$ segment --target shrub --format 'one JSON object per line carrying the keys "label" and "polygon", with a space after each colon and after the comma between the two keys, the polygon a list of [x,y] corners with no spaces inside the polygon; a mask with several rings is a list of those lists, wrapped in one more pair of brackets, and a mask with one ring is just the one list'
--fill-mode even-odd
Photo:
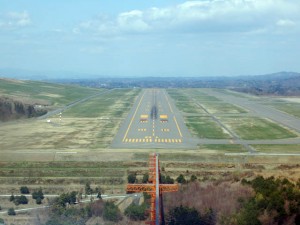
{"label": "shrub", "polygon": [[8,215],[12,216],[16,215],[14,208],[9,208],[8,211]]}
{"label": "shrub", "polygon": [[91,195],[93,193],[93,189],[91,187],[89,182],[87,182],[85,186],[85,194],[87,195]]}
{"label": "shrub", "polygon": [[23,194],[29,194],[30,193],[29,190],[27,186],[22,186],[20,189],[20,193]]}
{"label": "shrub", "polygon": [[142,183],[148,183],[149,178],[149,174],[147,173],[143,175]]}
{"label": "shrub", "polygon": [[135,220],[145,220],[146,218],[146,214],[145,212],[147,207],[145,203],[144,203],[141,205],[137,205],[133,203],[132,204],[128,206],[125,210],[124,214],[130,218],[130,219]]}
{"label": "shrub", "polygon": [[42,200],[39,196],[36,200],[36,204],[42,204]]}
{"label": "shrub", "polygon": [[193,182],[197,180],[197,177],[195,175],[191,175],[190,181]]}
{"label": "shrub", "polygon": [[70,204],[75,204],[76,200],[76,198],[77,192],[74,191],[70,193],[65,193],[61,194],[57,199],[56,197],[55,204],[61,207],[65,208],[67,203]]}
{"label": "shrub", "polygon": [[165,184],[174,184],[174,178],[173,180],[170,176],[166,176],[166,177],[163,175],[161,175],[161,179],[160,183]]}
{"label": "shrub", "polygon": [[16,196],[14,202],[16,205],[23,204],[28,204],[28,198],[27,200],[26,196],[22,195],[20,196]]}
{"label": "shrub", "polygon": [[44,199],[44,195],[41,188],[39,190],[32,193],[32,198],[35,199],[40,198],[42,201]]}
{"label": "shrub", "polygon": [[12,194],[10,197],[9,201],[11,201],[11,202],[15,200],[15,196]]}
{"label": "shrub", "polygon": [[182,183],[182,184],[186,183],[186,181],[183,175],[181,173],[176,179],[176,180],[178,183]]}
{"label": "shrub", "polygon": [[185,224],[192,225],[200,225],[205,223],[202,223],[199,212],[194,208],[184,207],[181,204],[181,206],[171,209],[168,215],[166,220],[166,224],[171,225],[187,225]]}
{"label": "shrub", "polygon": [[103,215],[104,220],[107,220],[116,222],[122,219],[121,213],[120,212],[117,206],[112,202],[105,202],[104,206]]}
{"label": "shrub", "polygon": [[101,217],[103,214],[104,207],[104,203],[102,199],[101,199],[97,201],[96,201],[91,204],[91,212],[93,216]]}

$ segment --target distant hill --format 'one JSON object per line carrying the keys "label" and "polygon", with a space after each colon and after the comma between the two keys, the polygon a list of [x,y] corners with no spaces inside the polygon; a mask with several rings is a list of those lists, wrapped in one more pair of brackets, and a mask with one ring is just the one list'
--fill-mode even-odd
{"label": "distant hill", "polygon": [[236,85],[231,88],[232,90],[249,93],[257,95],[268,95],[291,96],[300,96],[300,73],[285,72],[276,73],[272,74],[257,76],[251,76],[240,80],[240,86]]}
{"label": "distant hill", "polygon": [[[106,78],[80,79],[75,76],[71,76],[71,72],[68,76],[61,75],[60,78],[53,79],[50,81],[57,83],[63,83],[64,85],[71,84],[81,85],[81,86],[97,88],[133,88],[137,87],[144,88],[215,88],[225,88],[241,92],[254,94],[255,95],[267,95],[290,96],[300,96],[300,73],[292,72],[280,72],[276,73],[261,75],[250,75],[226,77],[156,77],[114,78]],[[60,93],[60,89],[54,90],[54,89],[49,92]],[[37,73],[33,73],[33,76],[36,77]],[[49,79],[46,75],[45,79]],[[18,72],[16,70],[14,74]],[[1,82],[0,87],[1,89]]]}
{"label": "distant hill", "polygon": [[225,88],[241,92],[249,93],[257,95],[267,95],[300,96],[300,73],[290,72],[280,72],[271,74],[250,76],[224,77],[156,77],[134,78],[109,78],[89,79],[67,80],[57,80],[60,82],[79,84],[84,86],[95,87],[118,88],[131,88],[135,87],[146,88],[154,88],[152,87],[161,88]]}

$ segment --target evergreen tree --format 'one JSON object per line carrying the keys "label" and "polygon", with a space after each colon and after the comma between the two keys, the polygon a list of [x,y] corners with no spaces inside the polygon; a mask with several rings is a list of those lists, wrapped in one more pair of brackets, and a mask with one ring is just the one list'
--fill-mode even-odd
{"label": "evergreen tree", "polygon": [[136,182],[136,174],[131,173],[131,174],[128,175],[127,180],[128,178],[128,183],[131,183],[132,184]]}

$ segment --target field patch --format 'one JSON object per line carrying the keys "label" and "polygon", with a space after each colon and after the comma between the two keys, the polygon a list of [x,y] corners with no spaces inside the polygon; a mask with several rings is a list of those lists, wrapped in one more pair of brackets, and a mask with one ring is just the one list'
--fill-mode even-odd
{"label": "field patch", "polygon": [[2,95],[11,97],[14,99],[31,99],[31,101],[38,100],[42,100],[46,101],[51,105],[55,107],[59,107],[72,102],[79,99],[101,92],[104,89],[98,89],[83,87],[72,85],[59,84],[53,83],[49,83],[37,81],[18,81],[6,79],[1,79],[0,85],[1,93]]}
{"label": "field patch", "polygon": [[185,117],[186,125],[188,127],[192,134],[200,138],[220,139],[223,139],[230,138],[230,135],[225,132],[216,122],[211,119],[211,117],[205,116],[187,116],[189,117]]}
{"label": "field patch", "polygon": [[202,150],[212,150],[216,152],[223,153],[233,153],[248,152],[245,148],[244,146],[236,144],[207,144],[203,145],[199,145],[199,149]]}
{"label": "field patch", "polygon": [[283,153],[290,154],[300,154],[300,144],[297,144],[293,145],[251,145],[258,151],[264,153],[270,153],[285,154]]}
{"label": "field patch", "polygon": [[294,102],[276,102],[278,103],[273,103],[270,105],[281,111],[285,112],[289,114],[297,117],[300,118],[300,103]]}
{"label": "field patch", "polygon": [[3,124],[0,128],[0,134],[2,139],[1,144],[1,150],[22,150],[31,149],[43,151],[57,149],[90,149],[105,148],[110,145],[116,133],[123,118],[129,111],[139,92],[138,89],[124,89],[120,90],[115,90],[106,95],[96,97],[85,102],[77,105],[61,114],[54,115],[46,120],[22,120],[17,123],[13,122]]}
{"label": "field patch", "polygon": [[255,117],[221,117],[221,121],[230,129],[231,129],[241,138],[247,140],[270,139],[275,139],[294,138],[298,136],[291,131],[273,122],[266,119]]}
{"label": "field patch", "polygon": [[235,114],[244,113],[248,112],[246,110],[242,108],[229,103],[219,102],[205,102],[201,104],[206,108],[206,109],[209,113],[216,114],[216,113],[221,114]]}

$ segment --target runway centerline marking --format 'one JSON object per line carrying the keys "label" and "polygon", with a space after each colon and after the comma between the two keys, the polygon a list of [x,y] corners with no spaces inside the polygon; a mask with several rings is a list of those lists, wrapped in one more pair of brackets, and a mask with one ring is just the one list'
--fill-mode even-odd
{"label": "runway centerline marking", "polygon": [[123,143],[126,138],[130,128],[135,117],[138,110],[143,99],[146,92],[147,91],[145,91],[142,96],[137,106],[133,116],[128,127],[124,136],[123,141]]}

